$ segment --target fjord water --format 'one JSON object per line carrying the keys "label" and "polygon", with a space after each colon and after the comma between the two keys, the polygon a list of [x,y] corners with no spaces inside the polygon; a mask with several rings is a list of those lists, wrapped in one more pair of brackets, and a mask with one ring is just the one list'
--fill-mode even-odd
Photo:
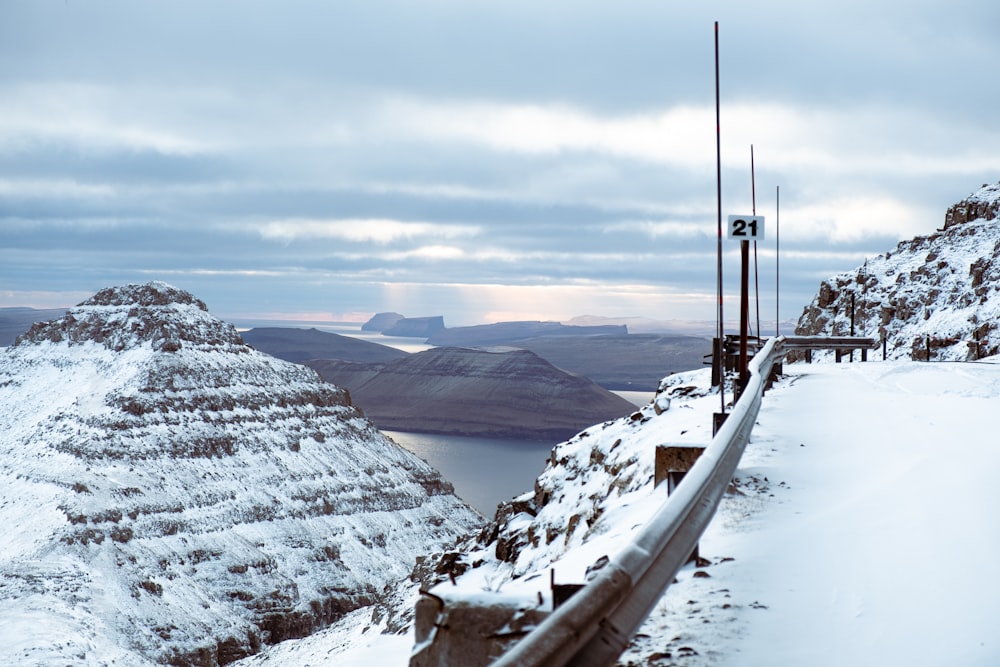
{"label": "fjord water", "polygon": [[[534,480],[543,469],[553,447],[559,443],[546,441],[500,439],[392,431],[383,431],[395,442],[428,462],[453,484],[457,495],[488,518],[492,518],[498,504],[534,489]],[[613,392],[641,407],[653,397],[651,392]]]}
{"label": "fjord water", "polygon": [[384,432],[401,446],[427,461],[454,485],[456,494],[488,518],[492,518],[499,503],[533,490],[535,479],[542,470],[555,442],[499,439],[390,431]]}

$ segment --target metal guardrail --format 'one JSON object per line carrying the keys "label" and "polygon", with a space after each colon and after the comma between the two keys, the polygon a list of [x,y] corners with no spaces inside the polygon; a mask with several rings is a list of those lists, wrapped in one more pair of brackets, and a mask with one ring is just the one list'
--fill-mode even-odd
{"label": "metal guardrail", "polygon": [[750,377],[737,402],[709,445],[668,499],[626,547],[600,571],[594,579],[540,623],[536,628],[493,663],[493,667],[558,667],[564,665],[579,667],[604,667],[614,663],[687,560],[710,522],[743,454],[758,413],[766,381],[775,363],[791,350],[818,349],[850,350],[871,348],[876,344],[873,339],[849,337],[783,337],[771,339],[749,364]]}

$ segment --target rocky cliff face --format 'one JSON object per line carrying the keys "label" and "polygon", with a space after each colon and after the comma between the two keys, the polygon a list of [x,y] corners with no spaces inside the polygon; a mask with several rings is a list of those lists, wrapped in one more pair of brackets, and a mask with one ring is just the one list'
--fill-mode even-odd
{"label": "rocky cliff face", "polygon": [[851,332],[852,316],[855,334],[886,338],[887,358],[966,360],[997,354],[1000,350],[1000,223],[996,220],[1000,206],[1000,188],[999,184],[987,185],[947,210],[943,227],[932,234],[901,242],[894,251],[869,259],[864,266],[821,282],[818,294],[804,311],[796,328],[796,335],[845,335]]}
{"label": "rocky cliff face", "polygon": [[269,357],[245,345],[233,327],[210,316],[202,302],[161,282],[104,290],[57,320],[36,325],[0,354],[0,521],[0,614],[6,626],[0,657],[2,664],[126,664],[218,665],[257,651],[262,645],[305,635],[358,608],[376,604],[408,577],[419,555],[443,548],[481,519],[452,494],[452,489],[434,470],[384,437],[350,404],[345,391],[322,381],[309,369]]}

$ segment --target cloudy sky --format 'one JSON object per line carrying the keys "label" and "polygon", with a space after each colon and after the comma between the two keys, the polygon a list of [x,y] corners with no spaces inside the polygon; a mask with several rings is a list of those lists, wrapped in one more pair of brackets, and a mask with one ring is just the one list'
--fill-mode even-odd
{"label": "cloudy sky", "polygon": [[[947,207],[1000,176],[999,2],[988,0],[923,3],[869,0],[732,2],[451,0],[278,1],[248,0],[0,0],[0,306],[72,306],[104,286],[161,279],[193,292],[221,317],[351,318],[391,309],[411,316],[441,314],[451,326],[512,319],[561,319],[583,314],[714,320],[717,242],[714,21],[720,24],[723,215],[751,212],[750,146],[754,147],[757,213],[767,216],[767,235],[757,248],[763,319],[774,318],[776,188],[780,188],[781,317],[796,318],[823,279],[941,225]],[[739,244],[725,241],[726,316],[736,313]]]}

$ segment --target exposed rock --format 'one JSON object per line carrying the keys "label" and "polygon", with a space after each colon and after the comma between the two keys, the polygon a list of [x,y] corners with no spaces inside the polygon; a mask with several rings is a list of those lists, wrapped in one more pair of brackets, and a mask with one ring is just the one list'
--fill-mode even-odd
{"label": "exposed rock", "polygon": [[949,208],[945,216],[944,229],[981,219],[987,221],[995,220],[1000,209],[1000,183],[992,185],[984,183],[982,188],[966,199]]}
{"label": "exposed rock", "polygon": [[796,328],[796,335],[848,335],[853,328],[855,334],[886,338],[887,358],[966,360],[1000,353],[1000,335],[996,332],[1000,319],[1000,226],[996,219],[1000,204],[999,184],[986,186],[948,209],[943,228],[935,233],[901,242],[894,251],[869,259],[864,266],[821,282],[817,297],[805,308]]}
{"label": "exposed rock", "polygon": [[424,462],[389,441],[351,405],[346,391],[320,380],[312,370],[267,356],[245,345],[233,327],[209,315],[202,301],[161,282],[104,290],[54,321],[37,325],[0,354],[0,479],[5,492],[0,515],[8,537],[0,562],[0,615],[11,628],[32,627],[20,643],[0,647],[2,664],[124,664],[221,665],[259,650],[265,644],[310,634],[353,610],[378,604],[385,592],[405,585],[418,555],[447,548],[459,534],[479,528],[481,518],[453,495],[451,486]]}

